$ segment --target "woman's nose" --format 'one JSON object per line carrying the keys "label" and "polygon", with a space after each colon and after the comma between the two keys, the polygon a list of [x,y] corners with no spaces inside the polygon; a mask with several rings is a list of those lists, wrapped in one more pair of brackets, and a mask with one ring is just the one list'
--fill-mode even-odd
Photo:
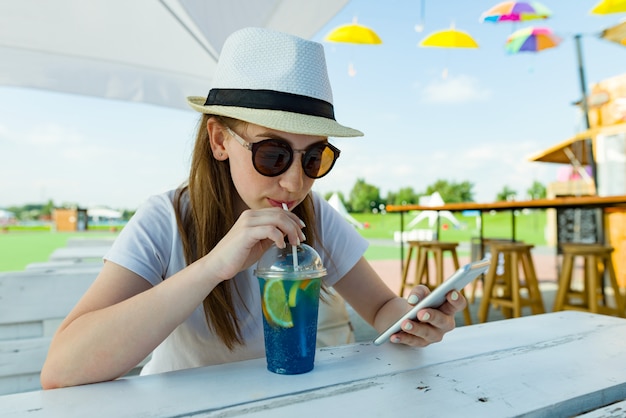
{"label": "woman's nose", "polygon": [[279,184],[286,190],[292,192],[299,191],[303,187],[305,175],[302,166],[302,157],[301,153],[296,152],[294,155],[294,159],[291,164],[287,171],[280,175],[280,179]]}

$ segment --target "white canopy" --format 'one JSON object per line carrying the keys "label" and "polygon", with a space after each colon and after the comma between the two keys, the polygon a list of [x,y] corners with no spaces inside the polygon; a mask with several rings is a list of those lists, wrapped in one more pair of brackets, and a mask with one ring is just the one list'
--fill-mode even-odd
{"label": "white canopy", "polygon": [[339,196],[337,193],[333,193],[329,199],[328,198],[328,203],[344,217],[347,221],[351,223],[356,227],[360,229],[364,228],[363,224],[358,221],[348,213]]}
{"label": "white canopy", "polygon": [[226,37],[235,30],[248,26],[267,27],[295,34],[310,39],[346,4],[348,0],[119,0],[0,0],[0,85],[27,87],[188,109],[185,97],[191,95],[204,95],[208,93],[217,58]]}
{"label": "white canopy", "polygon": [[[459,222],[450,211],[433,211],[427,210],[419,213],[407,226],[407,228],[411,228],[415,226],[424,219],[428,219],[429,227],[434,227],[438,217],[444,217],[451,221],[455,226],[459,226]],[[426,197],[424,200],[420,199],[420,205],[431,206],[441,206],[445,204],[441,196],[438,192],[434,192],[431,196]]]}
{"label": "white canopy", "polygon": [[94,207],[87,209],[87,215],[97,221],[101,219],[122,219],[122,212],[108,208],[104,207]]}

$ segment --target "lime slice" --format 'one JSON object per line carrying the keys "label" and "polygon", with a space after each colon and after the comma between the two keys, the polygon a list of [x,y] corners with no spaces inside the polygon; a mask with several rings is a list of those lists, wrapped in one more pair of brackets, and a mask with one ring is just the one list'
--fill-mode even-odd
{"label": "lime slice", "polygon": [[290,307],[295,307],[297,303],[298,290],[306,292],[305,294],[310,292],[314,290],[316,283],[316,281],[312,279],[301,280],[299,283],[294,283],[291,288],[289,292],[289,299],[288,299]]}
{"label": "lime slice", "polygon": [[276,279],[272,280],[268,280],[265,284],[263,294],[263,312],[267,321],[271,324],[285,328],[290,328],[294,326],[290,309],[287,301],[287,297],[282,280]]}
{"label": "lime slice", "polygon": [[289,293],[288,303],[289,307],[295,307],[297,303],[298,283],[294,282],[291,287]]}

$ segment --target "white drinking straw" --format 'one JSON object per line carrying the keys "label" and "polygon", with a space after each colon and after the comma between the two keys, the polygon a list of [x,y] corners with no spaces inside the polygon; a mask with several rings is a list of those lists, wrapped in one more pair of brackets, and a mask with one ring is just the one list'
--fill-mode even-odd
{"label": "white drinking straw", "polygon": [[[296,246],[292,245],[292,252],[293,266],[294,270],[297,270],[298,268],[297,247]],[[288,211],[288,207],[286,203],[282,203],[282,208],[286,211]]]}

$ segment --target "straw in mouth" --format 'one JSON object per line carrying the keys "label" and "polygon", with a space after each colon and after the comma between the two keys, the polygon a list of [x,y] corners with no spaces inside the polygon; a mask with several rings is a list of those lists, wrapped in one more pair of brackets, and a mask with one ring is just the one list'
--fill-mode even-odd
{"label": "straw in mouth", "polygon": [[[292,252],[293,266],[294,270],[297,270],[298,268],[297,247],[294,245],[292,245]],[[286,203],[282,203],[282,207],[285,211],[289,211]]]}

